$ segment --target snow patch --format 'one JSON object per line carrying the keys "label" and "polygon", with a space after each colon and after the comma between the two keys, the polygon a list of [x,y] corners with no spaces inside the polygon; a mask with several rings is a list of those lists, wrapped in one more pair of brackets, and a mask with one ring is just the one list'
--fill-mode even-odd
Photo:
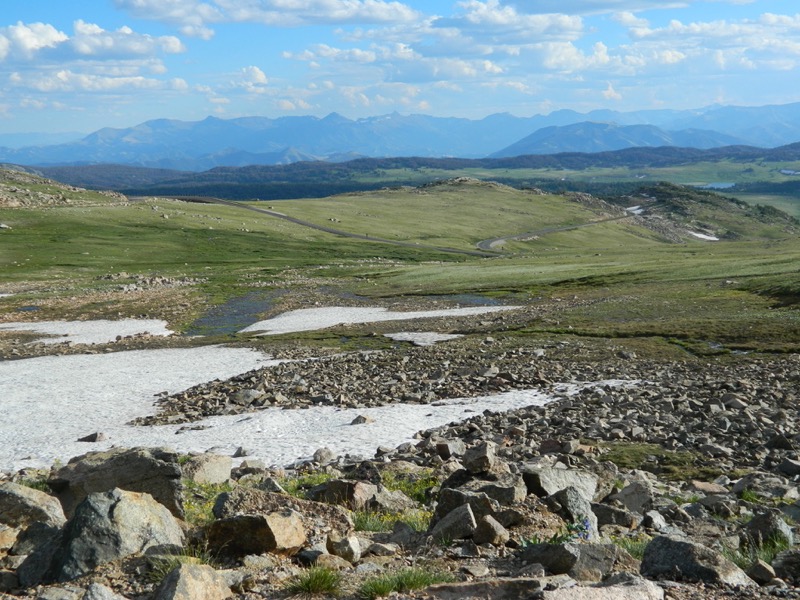
{"label": "snow patch", "polygon": [[[176,393],[192,386],[218,378],[225,379],[262,366],[278,362],[255,350],[214,346],[196,348],[142,350],[90,355],[50,356],[0,362],[0,393],[3,415],[0,421],[0,470],[17,470],[23,467],[47,467],[56,459],[66,462],[69,458],[93,450],[107,449],[112,446],[175,445],[174,429],[136,428],[125,424],[134,418],[155,413],[155,396],[161,392]],[[94,432],[102,432],[109,436],[109,442],[96,444],[80,443],[77,439]],[[216,430],[217,435],[224,436],[224,431]]]}
{"label": "snow patch", "polygon": [[45,337],[37,339],[33,343],[53,344],[67,342],[78,344],[101,344],[115,341],[118,336],[124,337],[142,334],[149,334],[155,336],[167,336],[173,333],[166,326],[166,322],[159,320],[123,319],[124,320],[62,321],[23,322],[0,323],[0,331],[25,331],[48,335],[54,335],[59,337]]}
{"label": "snow patch", "polygon": [[353,324],[424,318],[476,315],[519,308],[518,306],[479,306],[459,308],[422,311],[399,312],[380,307],[333,307],[301,309],[281,314],[273,318],[255,323],[241,330],[241,333],[252,332],[261,335],[273,335],[316,330],[343,324]]}
{"label": "snow patch", "polygon": [[709,235],[696,232],[689,231],[688,233],[693,236],[700,239],[708,241],[719,241],[719,238],[714,236]]}
{"label": "snow patch", "polygon": [[[183,453],[212,451],[230,456],[240,445],[248,450],[250,457],[263,459],[267,464],[282,466],[309,459],[319,447],[328,447],[336,453],[373,457],[378,445],[393,447],[411,440],[417,431],[460,421],[487,410],[496,412],[549,403],[559,394],[573,394],[590,384],[559,385],[552,395],[538,390],[516,390],[497,395],[442,401],[427,405],[405,404],[359,409],[316,407],[300,410],[269,408],[255,413],[212,417],[192,424],[137,427],[125,424],[135,418],[155,412],[154,397],[161,392],[174,393],[215,378],[227,378],[255,368],[279,363],[256,350],[210,346],[202,348],[142,350],[106,354],[54,356],[0,362],[4,416],[0,421],[0,471],[16,471],[23,468],[47,468],[56,460],[63,462],[87,452],[115,447],[166,446]],[[95,432],[103,432],[109,439],[96,443],[76,442],[79,438]],[[370,416],[375,422],[362,425],[350,425],[356,415]],[[631,382],[605,381],[595,385],[625,385]]]}
{"label": "snow patch", "polygon": [[432,332],[398,332],[396,333],[388,333],[384,336],[397,341],[407,341],[419,346],[429,346],[441,341],[446,341],[463,337],[461,334],[447,334]]}
{"label": "snow patch", "polygon": [[645,209],[640,206],[642,205],[638,205],[634,206],[625,208],[626,211],[636,215],[640,215],[643,213]]}

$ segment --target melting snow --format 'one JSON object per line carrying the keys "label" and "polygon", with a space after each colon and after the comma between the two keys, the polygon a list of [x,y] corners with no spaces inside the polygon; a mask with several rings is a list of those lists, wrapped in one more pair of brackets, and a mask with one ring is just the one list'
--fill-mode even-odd
{"label": "melting snow", "polygon": [[395,333],[388,333],[384,336],[397,341],[407,341],[419,346],[429,346],[441,341],[446,341],[458,338],[464,336],[459,334],[447,334],[432,332],[399,332]]}
{"label": "melting snow", "polygon": [[719,237],[711,236],[709,235],[696,232],[689,231],[690,234],[695,237],[703,240],[710,241],[719,241]]}
{"label": "melting snow", "polygon": [[335,307],[300,309],[281,314],[273,318],[255,323],[240,331],[242,332],[254,332],[260,335],[271,335],[316,330],[342,324],[351,324],[410,319],[474,315],[521,308],[517,306],[478,306],[460,308],[404,312],[393,311],[380,307]]}
{"label": "melting snow", "polygon": [[0,331],[29,331],[55,337],[43,337],[34,341],[41,343],[50,344],[66,342],[88,344],[99,344],[113,342],[117,336],[130,336],[148,333],[155,336],[167,336],[174,333],[167,329],[165,321],[154,320],[125,319],[114,321],[106,320],[84,321],[56,321],[0,323]]}

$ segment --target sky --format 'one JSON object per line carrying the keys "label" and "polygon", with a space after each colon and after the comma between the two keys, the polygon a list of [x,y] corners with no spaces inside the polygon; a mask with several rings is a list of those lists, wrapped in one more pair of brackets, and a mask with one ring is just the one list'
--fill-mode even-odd
{"label": "sky", "polygon": [[479,119],[501,111],[524,117],[564,109],[586,112],[593,110],[695,109],[712,105],[762,106],[800,101],[800,4],[795,0],[82,0],[2,0],[0,19],[0,133],[43,132],[92,132],[105,127],[124,128],[157,118],[197,121],[208,117],[340,115],[355,119],[400,112]]}

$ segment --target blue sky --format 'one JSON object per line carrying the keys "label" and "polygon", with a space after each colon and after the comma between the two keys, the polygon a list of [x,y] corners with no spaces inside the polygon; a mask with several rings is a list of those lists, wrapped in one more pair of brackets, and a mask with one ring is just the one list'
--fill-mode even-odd
{"label": "blue sky", "polygon": [[0,133],[77,131],[86,133],[105,127],[128,127],[155,118],[198,120],[213,114],[218,117],[316,115],[338,112],[351,119],[396,112],[477,118],[502,111],[525,117],[567,108],[582,112],[602,108],[624,111],[662,108],[689,109],[716,104],[755,106],[800,102],[800,4],[792,0],[301,0],[2,0],[0,35]]}

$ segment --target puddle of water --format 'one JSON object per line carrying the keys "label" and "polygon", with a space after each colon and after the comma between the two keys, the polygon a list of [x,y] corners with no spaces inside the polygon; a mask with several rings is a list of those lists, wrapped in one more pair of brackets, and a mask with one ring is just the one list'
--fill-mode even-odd
{"label": "puddle of water", "polygon": [[25,305],[27,306],[23,306],[16,308],[17,312],[34,312],[39,310],[39,306],[29,305]]}
{"label": "puddle of water", "polygon": [[263,313],[273,308],[276,300],[288,292],[284,290],[260,290],[251,292],[243,296],[232,298],[223,304],[213,308],[207,313],[192,323],[184,334],[189,336],[206,335],[223,335],[235,333],[248,326],[261,320]]}
{"label": "puddle of water", "polygon": [[460,305],[473,306],[498,306],[504,303],[499,299],[478,294],[466,294],[454,294],[438,296],[438,298],[456,303]]}

